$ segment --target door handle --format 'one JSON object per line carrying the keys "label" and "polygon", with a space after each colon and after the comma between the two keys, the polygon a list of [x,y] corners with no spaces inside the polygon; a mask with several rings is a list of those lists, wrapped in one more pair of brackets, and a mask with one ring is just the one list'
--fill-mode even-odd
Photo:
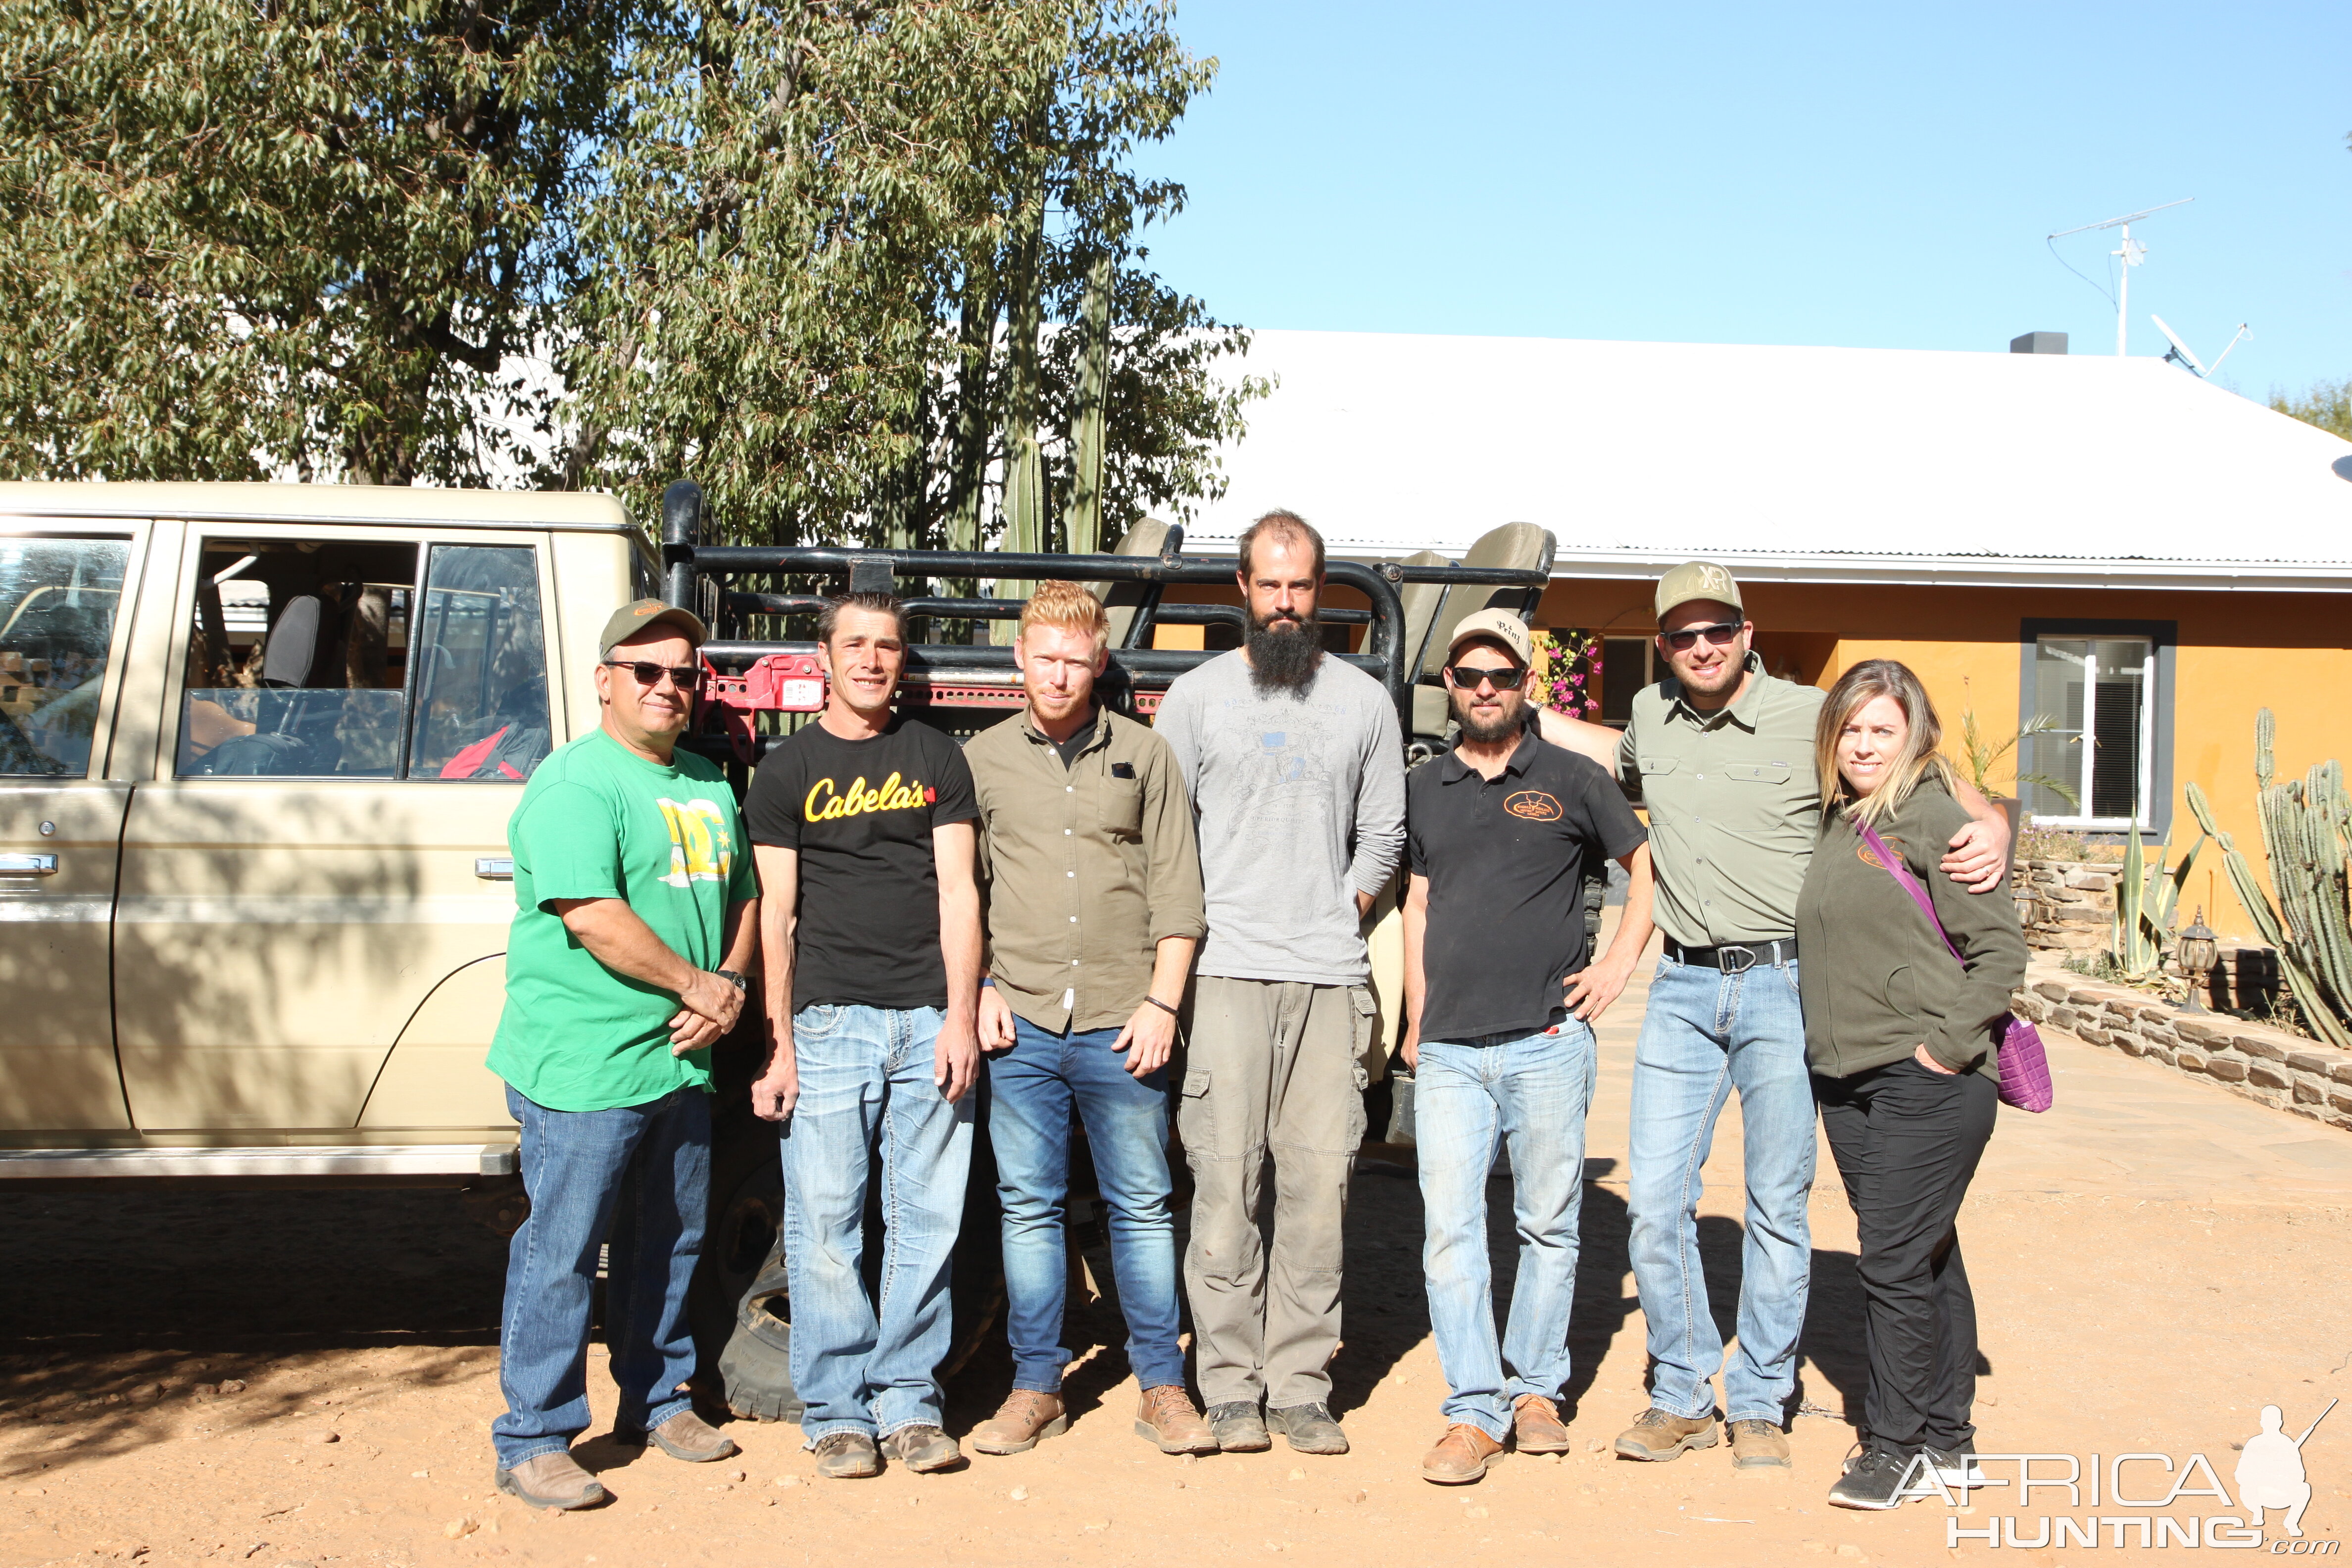
{"label": "door handle", "polygon": [[486,858],[477,858],[475,864],[475,874],[478,879],[499,880],[513,880],[514,864],[510,857]]}
{"label": "door handle", "polygon": [[47,876],[56,874],[58,869],[58,857],[53,853],[25,854],[21,853],[0,853],[0,876]]}

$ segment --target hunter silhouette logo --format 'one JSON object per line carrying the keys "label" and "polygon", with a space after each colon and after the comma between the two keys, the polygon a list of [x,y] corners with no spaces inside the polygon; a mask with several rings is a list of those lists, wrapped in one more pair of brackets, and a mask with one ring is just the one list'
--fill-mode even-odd
{"label": "hunter silhouette logo", "polygon": [[1515,816],[1536,821],[1556,821],[1564,814],[1560,803],[1549,794],[1538,791],[1523,791],[1511,795],[1505,803],[1505,810]]}
{"label": "hunter silhouette logo", "polygon": [[2263,1431],[2245,1441],[2234,1475],[2242,1505],[2249,1510],[2249,1526],[2260,1530],[2265,1510],[2286,1510],[2283,1526],[2288,1537],[2303,1537],[2300,1521],[2312,1495],[2302,1456],[2303,1446],[2337,1403],[2333,1398],[2325,1411],[2298,1437],[2289,1438],[2284,1435],[2283,1411],[2275,1405],[2264,1405],[2259,1414]]}

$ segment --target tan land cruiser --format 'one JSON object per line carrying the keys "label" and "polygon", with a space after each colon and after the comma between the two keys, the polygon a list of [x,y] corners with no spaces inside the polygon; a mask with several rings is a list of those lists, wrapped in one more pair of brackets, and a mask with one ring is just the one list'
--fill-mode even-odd
{"label": "tan land cruiser", "polygon": [[[1007,573],[1096,580],[1111,604],[1118,651],[1108,699],[1148,717],[1169,681],[1239,633],[1238,604],[1161,602],[1171,585],[1231,590],[1233,559],[1183,555],[1181,530],[1143,524],[1110,556],[1053,557],[701,546],[699,492],[681,482],[666,496],[660,558],[614,500],[597,495],[321,486],[0,483],[0,1183],[211,1182],[285,1185],[390,1183],[467,1188],[488,1221],[509,1230],[524,1212],[502,1085],[482,1064],[503,1003],[503,954],[513,908],[505,826],[529,773],[552,747],[594,729],[593,638],[615,605],[653,594],[699,608],[713,626],[715,680],[693,742],[730,762],[737,787],[783,724],[824,703],[814,645],[775,639],[828,583],[896,587],[931,632],[1018,614],[1019,601],[954,597],[951,584]],[[795,1414],[784,1358],[789,1313],[776,1238],[781,1196],[773,1128],[749,1116],[747,1087],[759,1045],[745,1029],[721,1049],[710,1232],[694,1310],[708,1355],[734,1337],[722,1368],[742,1414]],[[1332,605],[1341,652],[1389,686],[1417,752],[1442,747],[1443,695],[1430,690],[1452,622],[1490,601],[1531,610],[1549,574],[1551,535],[1515,524],[1482,539],[1466,562],[1331,563],[1332,581],[1365,606]],[[966,637],[912,648],[905,702],[960,736],[1021,706],[1010,650]],[[959,1362],[992,1324],[998,1270],[992,1182],[976,1176],[956,1271]],[[1377,987],[1394,997],[1395,934],[1375,933]]]}

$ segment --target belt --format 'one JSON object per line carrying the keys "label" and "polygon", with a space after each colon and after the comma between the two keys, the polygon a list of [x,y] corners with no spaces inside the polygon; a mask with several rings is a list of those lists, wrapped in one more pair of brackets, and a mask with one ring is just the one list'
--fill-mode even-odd
{"label": "belt", "polygon": [[1779,965],[1797,960],[1797,942],[1793,937],[1753,942],[1731,942],[1706,947],[1685,947],[1668,936],[1664,944],[1665,954],[1680,963],[1717,969],[1729,973],[1741,973],[1759,964]]}

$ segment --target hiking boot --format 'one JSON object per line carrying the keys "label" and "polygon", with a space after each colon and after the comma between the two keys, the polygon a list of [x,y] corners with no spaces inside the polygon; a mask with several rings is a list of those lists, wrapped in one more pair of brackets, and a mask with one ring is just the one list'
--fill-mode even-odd
{"label": "hiking boot", "polygon": [[1787,1473],[1791,1469],[1790,1448],[1786,1436],[1777,1424],[1759,1417],[1731,1421],[1729,1427],[1735,1470]]}
{"label": "hiking boot", "polygon": [[1065,1404],[1057,1393],[1016,1388],[1011,1392],[992,1417],[973,1429],[970,1436],[973,1449],[980,1454],[1003,1456],[1026,1452],[1043,1439],[1065,1434],[1068,1425]]}
{"label": "hiking boot", "polygon": [[1349,1441],[1327,1404],[1319,1402],[1297,1406],[1280,1408],[1269,1407],[1266,1413],[1269,1427],[1284,1432],[1293,1451],[1314,1455],[1343,1455],[1349,1452]]}
{"label": "hiking boot", "polygon": [[1452,1485],[1474,1482],[1484,1477],[1490,1463],[1501,1456],[1503,1445],[1475,1426],[1465,1424],[1451,1424],[1441,1439],[1424,1458],[1420,1473],[1426,1479],[1438,1484]]}
{"label": "hiking boot", "polygon": [[[680,1412],[652,1429],[649,1439],[666,1454],[682,1461],[697,1463],[711,1462],[733,1457],[740,1451],[737,1444],[689,1410]],[[646,1445],[649,1434],[642,1431],[630,1431],[616,1427],[610,1436],[617,1447],[641,1448]]]}
{"label": "hiking boot", "polygon": [[1855,1510],[1884,1510],[1896,1508],[1915,1456],[1910,1453],[1871,1439],[1846,1461],[1843,1474],[1827,1495],[1832,1505]]}
{"label": "hiking boot", "polygon": [[1615,1452],[1621,1456],[1644,1461],[1670,1460],[1685,1451],[1716,1447],[1720,1437],[1713,1414],[1698,1418],[1681,1417],[1654,1406],[1644,1411],[1633,1426],[1616,1438]]}
{"label": "hiking boot", "polygon": [[874,1438],[860,1430],[844,1430],[828,1434],[814,1445],[817,1473],[825,1479],[859,1479],[874,1477],[881,1474],[881,1461]]}
{"label": "hiking boot", "polygon": [[1931,1445],[1922,1445],[1917,1451],[1928,1460],[1946,1487],[1953,1489],[1980,1488],[1990,1484],[1977,1461],[1972,1445],[1965,1445],[1953,1449],[1943,1449]]}
{"label": "hiking boot", "polygon": [[1219,1450],[1225,1452],[1263,1452],[1271,1448],[1271,1439],[1265,1421],[1255,1402],[1233,1402],[1212,1406],[1205,1415]]}
{"label": "hiking boot", "polygon": [[1514,1404],[1514,1441],[1518,1452],[1533,1454],[1563,1454],[1572,1451],[1571,1439],[1552,1399],[1536,1394],[1523,1394]]}
{"label": "hiking boot", "polygon": [[1221,1446],[1211,1427],[1194,1407],[1181,1384],[1162,1384],[1142,1391],[1135,1425],[1136,1434],[1153,1442],[1164,1454],[1198,1455],[1218,1452]]}
{"label": "hiking boot", "polygon": [[515,1497],[531,1508],[573,1510],[599,1506],[610,1500],[610,1492],[567,1451],[539,1455],[509,1469],[497,1469],[494,1479],[498,1490]]}
{"label": "hiking boot", "polygon": [[936,1426],[916,1425],[898,1429],[882,1439],[882,1450],[890,1459],[917,1473],[934,1473],[962,1464],[964,1458],[955,1441]]}

